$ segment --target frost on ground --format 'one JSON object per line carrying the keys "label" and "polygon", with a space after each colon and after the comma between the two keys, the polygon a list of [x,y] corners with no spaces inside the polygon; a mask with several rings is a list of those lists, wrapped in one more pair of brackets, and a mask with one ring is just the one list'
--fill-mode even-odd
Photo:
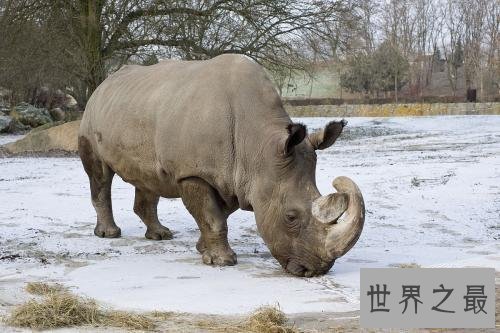
{"label": "frost on ground", "polygon": [[[161,199],[159,206],[159,219],[174,232],[174,239],[169,241],[152,241],[144,238],[145,227],[132,210],[134,189],[116,176],[112,187],[115,219],[123,231],[120,239],[101,239],[94,236],[95,213],[90,201],[88,181],[78,158],[0,158],[0,315],[27,297],[22,288],[27,281],[46,281],[62,283],[76,293],[94,298],[103,304],[118,309],[176,311],[196,313],[239,314],[248,312],[262,305],[278,303],[286,313],[353,311],[359,309],[359,268],[364,267],[394,267],[413,263],[423,266],[482,266],[500,268],[499,242],[500,220],[500,116],[447,116],[411,118],[351,118],[343,136],[332,148],[318,152],[317,181],[321,193],[332,193],[331,181],[337,176],[345,175],[355,180],[363,192],[367,211],[365,228],[356,246],[336,263],[326,276],[307,279],[292,277],[283,271],[258,235],[252,213],[239,211],[229,218],[230,243],[238,256],[238,266],[221,268],[204,266],[194,246],[200,232],[180,200]],[[299,118],[311,130],[322,127],[330,118]],[[4,143],[13,138],[3,136],[0,140]]]}

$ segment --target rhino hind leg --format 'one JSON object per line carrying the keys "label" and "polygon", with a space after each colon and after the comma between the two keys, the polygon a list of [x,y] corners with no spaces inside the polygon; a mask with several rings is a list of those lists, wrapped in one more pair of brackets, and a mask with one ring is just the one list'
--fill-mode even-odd
{"label": "rhino hind leg", "polygon": [[221,200],[216,190],[211,187],[208,183],[198,178],[190,178],[181,181],[181,196],[184,204],[196,221],[200,230],[201,234],[196,247],[202,255],[202,259],[205,264],[222,266],[233,265],[237,263],[236,255],[229,245],[227,237],[227,215],[224,210]]}
{"label": "rhino hind leg", "polygon": [[146,238],[154,240],[163,240],[172,239],[172,232],[158,221],[157,208],[159,197],[151,192],[142,190],[136,187],[135,194],[134,211],[140,218],[143,221],[147,228],[145,235]]}
{"label": "rhino hind leg", "polygon": [[97,217],[97,223],[93,233],[98,237],[115,238],[120,237],[121,231],[114,221],[112,209],[111,194],[111,186],[114,173],[110,167],[101,161],[99,157],[95,154],[89,140],[82,136],[79,139],[79,153],[85,170],[89,178],[92,203],[96,211]]}

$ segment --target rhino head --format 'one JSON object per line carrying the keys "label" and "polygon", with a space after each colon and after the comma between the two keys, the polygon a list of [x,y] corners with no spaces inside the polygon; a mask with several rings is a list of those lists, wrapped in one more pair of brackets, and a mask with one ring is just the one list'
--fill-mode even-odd
{"label": "rhino head", "polygon": [[262,172],[257,187],[259,200],[255,200],[254,209],[258,230],[272,254],[286,271],[294,275],[310,277],[327,273],[337,259],[349,251],[359,238],[363,227],[365,211],[363,197],[357,185],[347,177],[338,177],[332,183],[337,192],[323,196],[318,191],[315,180],[316,156],[315,150],[324,149],[332,145],[338,137],[346,123],[343,119],[339,122],[331,122],[324,129],[308,135],[305,126],[301,124],[289,124],[287,131],[275,136],[263,150],[264,157],[260,163]]}

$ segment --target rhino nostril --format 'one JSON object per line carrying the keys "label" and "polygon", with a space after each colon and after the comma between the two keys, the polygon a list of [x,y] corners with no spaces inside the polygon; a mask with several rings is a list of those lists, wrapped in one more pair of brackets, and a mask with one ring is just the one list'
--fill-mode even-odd
{"label": "rhino nostril", "polygon": [[310,278],[308,277],[312,277],[315,276],[315,272],[312,270],[307,270],[304,275],[304,276]]}
{"label": "rhino nostril", "polygon": [[295,261],[289,261],[286,267],[286,270],[290,273],[297,276],[304,276],[307,271],[306,267],[303,266],[294,262]]}
{"label": "rhino nostril", "polygon": [[305,277],[313,277],[317,275],[318,271],[314,269],[309,268],[303,265],[291,261],[287,264],[286,269],[286,271],[296,276]]}

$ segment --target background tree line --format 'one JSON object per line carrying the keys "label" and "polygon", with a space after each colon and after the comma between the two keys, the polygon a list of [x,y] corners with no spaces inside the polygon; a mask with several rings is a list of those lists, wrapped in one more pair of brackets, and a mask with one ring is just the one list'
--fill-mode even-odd
{"label": "background tree line", "polygon": [[25,99],[34,94],[41,85],[68,90],[83,108],[90,95],[106,76],[127,62],[152,64],[159,58],[206,59],[225,53],[235,53],[244,54],[258,61],[272,71],[280,71],[284,68],[301,68],[307,60],[307,56],[300,47],[306,38],[329,38],[327,27],[343,20],[354,8],[349,1],[238,0],[18,0],[0,0],[0,86],[11,89],[14,98]]}
{"label": "background tree line", "polygon": [[445,66],[448,80],[455,93],[462,71],[467,87],[499,86],[499,34],[500,10],[496,0],[325,0],[319,1],[297,0],[0,0],[0,87],[8,90],[13,103],[35,99],[41,87],[64,90],[74,96],[82,109],[93,91],[108,75],[126,63],[152,64],[163,58],[206,59],[225,53],[244,54],[263,64],[272,74],[280,90],[295,71],[304,70],[313,77],[315,65],[322,61],[333,61],[341,66],[341,85],[348,90],[376,96],[390,92],[395,95],[405,85],[413,95],[420,95],[431,80],[435,66]]}
{"label": "background tree line", "polygon": [[457,94],[459,80],[464,80],[465,89],[477,89],[480,95],[498,95],[500,87],[499,36],[500,8],[497,0],[399,0],[375,1],[361,0],[356,8],[360,24],[350,45],[351,49],[344,59],[345,70],[341,78],[342,86],[352,91],[361,92],[374,96],[384,92],[391,92],[397,98],[398,91],[405,83],[408,88],[406,92],[414,96],[421,96],[433,78],[433,74],[439,71],[444,71],[453,95]]}

